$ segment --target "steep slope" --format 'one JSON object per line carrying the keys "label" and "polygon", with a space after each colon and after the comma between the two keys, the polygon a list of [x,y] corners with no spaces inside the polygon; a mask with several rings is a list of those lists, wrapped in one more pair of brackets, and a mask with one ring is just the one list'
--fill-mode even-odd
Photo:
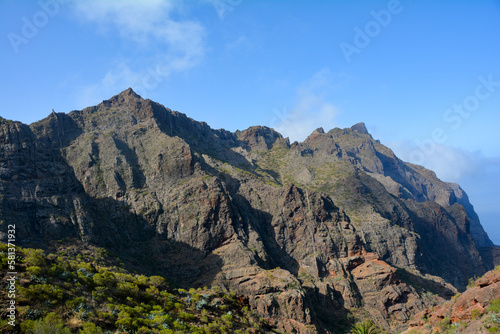
{"label": "steep slope", "polygon": [[468,289],[461,294],[455,296],[445,304],[439,305],[432,309],[427,309],[415,315],[413,320],[410,323],[410,327],[404,334],[419,333],[432,333],[438,331],[445,331],[449,330],[455,333],[500,333],[500,269],[498,268],[487,273],[482,277],[470,283]]}
{"label": "steep slope", "polygon": [[[345,332],[353,315],[361,319],[370,317],[389,330],[402,329],[411,316],[464,288],[468,278],[491,269],[491,259],[485,262],[476,245],[491,246],[464,192],[457,186],[442,182],[429,170],[402,162],[388,149],[370,136],[362,123],[348,129],[316,130],[302,143],[291,143],[272,129],[259,126],[236,132],[216,130],[152,101],[143,99],[129,89],[96,106],[67,114],[55,113],[29,126],[0,119],[0,185],[1,225],[16,223],[19,242],[43,246],[48,241],[72,237],[120,252],[132,267],[147,273],[164,275],[188,287],[217,285],[248,295],[250,305],[275,325],[287,332]],[[2,228],[0,235],[4,241],[7,237]]]}
{"label": "steep slope", "polygon": [[[10,318],[4,314],[0,320],[0,332],[6,334],[31,333],[91,333],[95,334],[110,333],[193,333],[197,334],[214,333],[277,333],[275,329],[268,326],[257,313],[249,309],[246,298],[239,298],[232,292],[228,293],[216,288],[212,290],[207,287],[189,290],[172,288],[164,278],[157,276],[148,276],[134,274],[121,267],[118,255],[109,253],[105,249],[89,246],[83,247],[68,240],[64,242],[58,242],[46,252],[38,249],[24,249],[20,247],[16,248],[18,280],[15,285],[16,303],[14,327]],[[0,266],[3,274],[8,268],[8,246],[0,244]],[[9,302],[12,297],[7,297],[13,290],[1,289],[0,300]],[[1,281],[7,286],[10,274]],[[56,328],[65,328],[64,332]]]}
{"label": "steep slope", "polygon": [[[363,124],[357,124],[355,128],[362,128],[361,132],[354,129],[334,129],[326,133],[321,129],[317,130],[302,143],[293,143],[291,149],[294,154],[285,156],[280,172],[285,180],[290,180],[302,186],[326,193],[348,213],[349,217],[365,231],[365,241],[377,248],[377,253],[397,266],[411,267],[444,277],[456,286],[463,287],[466,277],[471,277],[475,271],[481,271],[481,260],[475,243],[471,238],[470,218],[463,206],[458,203],[454,185],[447,184],[437,179],[434,173],[419,166],[406,164],[397,158],[392,151],[371,138]],[[416,236],[406,236],[404,241],[414,240],[420,252],[415,247],[405,252],[405,244],[394,242],[395,238],[391,236],[392,228],[388,229],[383,225],[376,225],[377,221],[387,221],[391,226],[395,225],[416,233]],[[444,263],[442,259],[450,256],[458,260],[451,263]],[[386,240],[393,242],[389,249],[386,245]],[[465,202],[463,191],[457,191]],[[402,251],[407,253],[403,256],[398,255]],[[418,253],[425,254],[425,259]]]}

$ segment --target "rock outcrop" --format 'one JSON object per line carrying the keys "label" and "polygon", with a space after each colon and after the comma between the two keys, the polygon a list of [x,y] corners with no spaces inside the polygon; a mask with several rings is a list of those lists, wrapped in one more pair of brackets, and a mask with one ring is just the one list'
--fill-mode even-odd
{"label": "rock outcrop", "polygon": [[[258,126],[234,133],[215,129],[152,101],[143,99],[129,89],[98,105],[66,114],[54,112],[44,119],[31,125],[0,119],[0,225],[16,224],[17,240],[26,245],[43,246],[46,242],[71,237],[121,252],[130,265],[141,271],[163,275],[186,286],[218,285],[248,296],[250,305],[271,323],[289,333],[344,332],[350,325],[349,319],[370,317],[390,331],[402,330],[412,315],[443,301],[465,287],[470,277],[481,275],[493,266],[495,252],[479,253],[479,247],[486,246],[494,249],[465,194],[458,186],[440,181],[432,171],[400,161],[391,150],[372,138],[362,123],[347,129],[315,130],[303,143],[292,143],[272,129]],[[1,239],[6,240],[4,227],[0,232]]]}
{"label": "rock outcrop", "polygon": [[455,295],[451,300],[432,309],[426,309],[416,314],[410,324],[410,328],[403,333],[407,334],[414,333],[420,333],[424,334],[451,329],[456,333],[497,333],[500,325],[500,270],[496,269],[487,273],[482,277],[473,282],[467,290],[461,294]]}

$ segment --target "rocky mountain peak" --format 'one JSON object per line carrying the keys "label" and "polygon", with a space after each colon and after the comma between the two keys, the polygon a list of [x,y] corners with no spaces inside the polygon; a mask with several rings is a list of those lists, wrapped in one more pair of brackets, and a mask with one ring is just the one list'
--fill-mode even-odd
{"label": "rocky mountain peak", "polygon": [[318,128],[313,131],[313,135],[315,133],[321,134],[324,134],[325,132],[323,128],[321,127]]}
{"label": "rocky mountain peak", "polygon": [[368,131],[366,127],[365,123],[361,122],[352,126],[350,129],[356,131],[361,134],[366,134],[371,136]]}
{"label": "rocky mountain peak", "polygon": [[0,116],[0,125],[11,123],[15,122],[14,121],[6,119]]}
{"label": "rocky mountain peak", "polygon": [[133,89],[129,87],[117,95],[115,96],[127,97],[127,96],[139,99],[142,99],[142,97],[136,93]]}
{"label": "rocky mountain peak", "polygon": [[144,100],[141,96],[134,92],[132,88],[129,88],[114,96],[108,100],[104,100],[102,103],[106,105],[107,104],[118,104],[131,105],[136,104],[139,102],[144,101]]}
{"label": "rocky mountain peak", "polygon": [[288,140],[284,138],[281,134],[277,132],[273,129],[265,126],[252,126],[245,130],[236,132],[237,138],[248,146],[253,149],[262,150],[268,150],[273,148],[275,144],[282,146],[289,146]]}

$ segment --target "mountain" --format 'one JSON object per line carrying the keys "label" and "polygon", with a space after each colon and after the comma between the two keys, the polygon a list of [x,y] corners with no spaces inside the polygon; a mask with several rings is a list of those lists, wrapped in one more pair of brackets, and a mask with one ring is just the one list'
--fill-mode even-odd
{"label": "mountain", "polygon": [[118,254],[132,270],[163,276],[185,287],[218,286],[247,296],[251,307],[270,323],[288,333],[345,333],[354,319],[371,319],[390,331],[402,330],[413,315],[452,296],[465,288],[470,277],[479,276],[494,267],[498,249],[490,241],[464,191],[458,185],[440,181],[433,172],[420,166],[403,162],[388,148],[372,138],[363,123],[344,129],[316,130],[303,142],[292,142],[271,128],[257,126],[241,131],[214,130],[207,125],[138,95],[130,88],[100,104],[67,114],[52,112],[48,117],[31,125],[0,119],[0,239],[7,242],[7,225],[16,224],[16,241],[26,246],[46,248],[53,241],[76,238],[79,243],[107,248]]}

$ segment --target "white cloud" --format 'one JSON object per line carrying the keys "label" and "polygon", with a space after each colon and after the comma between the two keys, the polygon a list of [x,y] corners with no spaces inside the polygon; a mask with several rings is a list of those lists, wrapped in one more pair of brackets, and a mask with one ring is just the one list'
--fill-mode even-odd
{"label": "white cloud", "polygon": [[[500,202],[500,196],[498,190],[500,187],[500,157],[486,157],[480,151],[473,152],[458,148],[435,143],[435,147],[429,144],[426,148],[429,154],[425,154],[423,159],[419,163],[428,169],[433,170],[440,179],[444,181],[458,183],[467,193],[472,204],[473,204],[486,231],[495,243],[499,245],[500,237],[500,209],[497,207]],[[410,156],[416,156],[413,152],[423,152],[422,147],[406,140],[405,142],[392,142],[387,145],[393,149],[397,156],[403,160],[411,162]]]}
{"label": "white cloud", "polygon": [[289,137],[291,141],[302,141],[316,129],[322,126],[327,131],[335,126],[335,121],[338,111],[336,107],[325,99],[325,92],[330,86],[330,72],[326,69],[322,69],[303,85],[297,91],[298,100],[295,104],[289,111],[285,107],[281,112],[277,109],[273,110],[273,117],[269,125],[284,136]]}
{"label": "white cloud", "polygon": [[81,19],[85,21],[89,21],[97,24],[103,29],[108,29],[112,26],[116,26],[123,35],[141,40],[151,34],[157,34],[154,30],[165,15],[169,15],[173,8],[173,3],[169,1],[157,0],[152,0],[141,2],[128,0],[120,1],[95,1],[75,2],[75,8]]}
{"label": "white cloud", "polygon": [[232,12],[235,8],[237,6],[241,4],[243,0],[204,0],[204,2],[212,5],[216,12],[219,17],[220,20],[224,20],[224,19],[228,13]]}
{"label": "white cloud", "polygon": [[116,65],[108,70],[99,81],[82,88],[81,95],[79,99],[81,103],[94,103],[130,86],[140,94],[157,87],[164,80],[173,73],[186,70],[196,65],[201,59],[204,53],[204,27],[198,22],[180,18],[179,9],[182,4],[176,1],[160,0],[136,1],[129,0],[119,1],[115,0],[101,1],[88,1],[76,2],[74,7],[76,15],[85,23],[89,23],[103,34],[118,36],[123,42],[139,48],[144,56],[131,59],[121,59],[116,61]]}
{"label": "white cloud", "polygon": [[136,72],[131,69],[126,62],[118,62],[115,66],[106,73],[103,78],[96,83],[80,87],[77,98],[78,105],[84,107],[94,105],[102,100],[110,97],[115,94],[119,93],[118,89],[122,89],[135,86],[137,82],[141,81],[144,76],[140,73]]}
{"label": "white cloud", "polygon": [[419,146],[409,141],[401,141],[389,143],[389,147],[393,149],[397,156],[403,160],[412,163],[422,165],[428,169],[433,170],[440,179],[449,182],[460,182],[464,177],[468,177],[477,173],[481,165],[486,159],[480,152],[471,152],[466,150],[445,145],[429,141],[424,145]]}

